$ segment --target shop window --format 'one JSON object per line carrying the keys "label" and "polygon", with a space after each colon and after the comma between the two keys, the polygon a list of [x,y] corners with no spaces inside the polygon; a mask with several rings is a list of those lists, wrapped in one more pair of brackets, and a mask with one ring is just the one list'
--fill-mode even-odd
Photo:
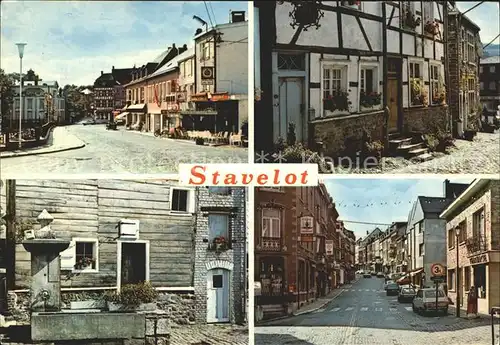
{"label": "shop window", "polygon": [[261,291],[262,295],[267,296],[273,296],[282,295],[285,287],[283,286],[284,278],[283,261],[279,258],[264,258],[260,260],[260,270],[258,280],[262,281],[261,282]]}
{"label": "shop window", "polygon": [[486,281],[486,265],[483,264],[474,266],[474,286],[477,291],[477,293],[478,297],[483,299],[486,298],[487,294]]}
{"label": "shop window", "polygon": [[471,286],[471,270],[470,266],[466,266],[464,269],[464,285],[466,289],[469,289]]}

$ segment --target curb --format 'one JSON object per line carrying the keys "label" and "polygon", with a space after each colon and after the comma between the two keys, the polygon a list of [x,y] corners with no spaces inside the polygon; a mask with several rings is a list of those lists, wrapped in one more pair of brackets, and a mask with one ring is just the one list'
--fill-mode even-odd
{"label": "curb", "polygon": [[301,312],[291,314],[293,315],[291,316],[297,316],[306,314],[311,313],[320,309],[324,307],[344,292],[344,289],[341,289],[341,291],[330,299],[318,307],[313,309]]}
{"label": "curb", "polygon": [[23,152],[16,154],[8,155],[4,156],[0,155],[0,159],[4,159],[11,158],[29,156],[36,155],[40,155],[44,154],[61,152],[73,150],[82,148],[86,146],[86,144],[84,143],[77,146],[74,146],[57,149],[49,150],[41,152]]}

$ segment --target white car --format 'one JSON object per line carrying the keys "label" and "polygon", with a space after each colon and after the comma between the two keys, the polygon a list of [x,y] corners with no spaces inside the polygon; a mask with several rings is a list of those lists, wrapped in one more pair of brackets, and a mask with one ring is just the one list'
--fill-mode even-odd
{"label": "white car", "polygon": [[414,312],[419,313],[423,313],[432,312],[437,310],[447,316],[448,312],[449,300],[445,293],[442,289],[437,289],[438,303],[436,310],[436,288],[425,288],[418,290],[412,302],[412,308]]}

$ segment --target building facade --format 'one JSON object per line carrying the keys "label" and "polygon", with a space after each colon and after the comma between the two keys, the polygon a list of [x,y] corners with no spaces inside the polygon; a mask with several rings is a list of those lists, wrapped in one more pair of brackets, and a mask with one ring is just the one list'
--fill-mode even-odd
{"label": "building facade", "polygon": [[[331,157],[337,157],[350,144],[355,151],[368,138],[386,144],[391,133],[391,140],[413,131],[427,133],[433,127],[446,128],[448,108],[440,95],[444,88],[444,68],[446,57],[446,33],[443,25],[447,17],[447,9],[440,1],[416,2],[378,2],[344,1],[321,4],[311,3],[306,5],[313,18],[308,17],[308,22],[301,22],[300,4],[293,2],[255,1],[256,43],[259,63],[256,67],[256,127],[262,140],[257,149],[268,150],[278,138],[286,138],[290,124],[294,123],[297,141],[303,142]],[[438,96],[431,84],[440,86]],[[388,107],[388,117],[383,111]]]}
{"label": "building facade", "polygon": [[497,118],[496,122],[500,124],[500,56],[492,56],[480,60],[479,75],[480,91],[480,100],[483,110],[483,115],[482,120],[490,123],[494,123],[494,119]]}
{"label": "building facade", "polygon": [[[205,207],[211,207],[205,190],[181,187],[176,180],[98,180],[6,180],[2,197],[5,201],[6,225],[5,247],[7,254],[5,261],[6,292],[9,303],[0,313],[15,318],[18,323],[29,323],[28,296],[30,281],[30,257],[22,245],[24,231],[40,228],[36,219],[41,213],[53,217],[51,226],[57,237],[71,240],[70,247],[61,253],[61,281],[63,308],[70,309],[71,302],[89,300],[100,301],[107,291],[120,291],[123,285],[149,281],[159,294],[156,304],[156,309],[168,311],[173,324],[187,324],[214,322],[242,322],[241,312],[245,288],[244,276],[245,244],[244,189],[234,190],[227,200],[231,205],[229,213],[236,215],[229,222],[233,236],[231,245],[233,249],[220,255],[232,254],[232,258],[219,258],[216,253],[207,253],[207,243],[203,242],[209,233]],[[230,279],[230,298],[216,286],[208,287],[209,282],[220,284],[219,269],[230,269],[233,273],[228,276],[222,274],[223,289],[229,287],[226,279]],[[233,308],[226,318],[219,319],[217,308],[228,307]],[[215,309],[216,318],[209,319],[208,312]],[[226,214],[226,209],[217,208],[216,214]],[[203,279],[205,289],[200,285]]]}
{"label": "building facade", "polygon": [[[471,287],[475,287],[478,298],[478,313],[489,314],[491,308],[500,305],[500,213],[500,181],[494,180],[478,179],[473,182],[461,195],[442,212],[441,217],[446,223],[446,234],[447,248],[446,252],[448,293],[451,298],[456,300],[458,290],[462,300]],[[460,303],[461,307],[465,309],[468,303]]]}
{"label": "building facade", "polygon": [[451,9],[448,14],[448,34],[449,40],[447,57],[448,55],[449,93],[449,102],[453,133],[455,137],[463,137],[465,130],[479,130],[478,122],[482,109],[479,98],[479,72],[480,50],[482,50],[482,44],[479,35],[480,28],[464,15],[456,9]]}
{"label": "building facade", "polygon": [[119,114],[126,104],[126,95],[124,86],[129,83],[132,77],[131,73],[133,69],[129,68],[117,69],[113,66],[112,67],[111,73],[105,73],[101,70],[101,74],[94,82],[93,94],[94,114],[91,115],[96,119],[110,121],[115,118],[115,116]]}
{"label": "building facade", "polygon": [[195,268],[194,284],[196,297],[205,302],[196,305],[196,318],[202,323],[218,323],[222,322],[243,323],[246,319],[245,308],[247,296],[246,267],[246,229],[245,188],[216,187],[199,188],[196,203]]}

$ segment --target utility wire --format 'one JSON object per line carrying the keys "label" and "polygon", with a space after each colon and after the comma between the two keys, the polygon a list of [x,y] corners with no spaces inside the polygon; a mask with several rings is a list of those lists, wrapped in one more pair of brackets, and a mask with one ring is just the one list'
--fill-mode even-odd
{"label": "utility wire", "polygon": [[499,33],[496,37],[487,44],[484,46],[483,45],[483,49],[484,49],[493,43],[496,39],[500,37],[500,35]]}
{"label": "utility wire", "polygon": [[390,226],[393,224],[383,223],[379,223],[367,222],[353,221],[345,220],[341,220],[342,222],[347,223],[359,224],[372,225],[381,225]]}
{"label": "utility wire", "polygon": [[213,20],[215,24],[215,26],[217,26],[216,17],[214,12],[213,9],[211,2],[209,2],[209,6],[212,14],[213,16]]}
{"label": "utility wire", "polygon": [[212,28],[214,27],[210,13],[207,5],[206,1],[203,1],[205,6],[208,17]]}

